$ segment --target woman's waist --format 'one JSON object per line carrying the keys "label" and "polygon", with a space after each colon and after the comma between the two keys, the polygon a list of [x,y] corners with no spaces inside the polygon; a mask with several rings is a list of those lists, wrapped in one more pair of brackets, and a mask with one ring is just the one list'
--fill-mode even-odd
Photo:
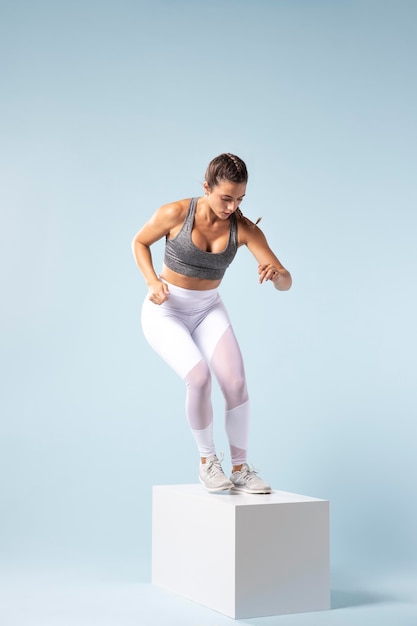
{"label": "woman's waist", "polygon": [[188,276],[181,274],[170,269],[164,264],[160,276],[160,278],[171,285],[187,290],[194,291],[216,291],[221,282],[221,279],[214,279],[216,280]]}
{"label": "woman's waist", "polygon": [[167,301],[160,306],[164,308],[179,311],[189,314],[193,314],[198,311],[205,311],[218,304],[221,300],[217,287],[209,289],[192,289],[177,285],[168,280],[165,273],[161,273],[160,278],[169,287],[169,296]]}

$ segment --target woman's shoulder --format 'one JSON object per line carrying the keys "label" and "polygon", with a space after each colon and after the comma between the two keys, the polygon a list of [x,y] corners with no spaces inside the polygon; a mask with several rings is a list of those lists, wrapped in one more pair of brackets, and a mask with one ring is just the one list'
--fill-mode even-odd
{"label": "woman's shoulder", "polygon": [[254,239],[257,239],[264,236],[261,230],[257,225],[261,218],[259,218],[254,222],[239,211],[236,212],[236,217],[238,228],[239,238],[239,242],[245,244]]}
{"label": "woman's shoulder", "polygon": [[190,202],[190,198],[186,198],[184,199],[178,200],[162,205],[158,210],[159,217],[164,219],[167,222],[174,225],[184,220],[188,210]]}

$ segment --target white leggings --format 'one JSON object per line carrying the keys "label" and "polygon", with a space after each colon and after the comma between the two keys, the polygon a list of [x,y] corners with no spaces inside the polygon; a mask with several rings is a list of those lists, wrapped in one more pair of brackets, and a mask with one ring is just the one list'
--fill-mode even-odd
{"label": "white leggings", "polygon": [[142,308],[142,326],[145,337],[152,347],[184,381],[186,386],[186,416],[202,458],[216,453],[213,438],[213,413],[211,399],[211,369],[217,379],[225,399],[225,429],[229,442],[232,464],[237,465],[246,462],[249,424],[249,403],[244,366],[241,353],[227,313],[217,289],[209,290],[189,290],[168,284],[170,293],[169,300],[161,305],[156,305],[146,298]]}

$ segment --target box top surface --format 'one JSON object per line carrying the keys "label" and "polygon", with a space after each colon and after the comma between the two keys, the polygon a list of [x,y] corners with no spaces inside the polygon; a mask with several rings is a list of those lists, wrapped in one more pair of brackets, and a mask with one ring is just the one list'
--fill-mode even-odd
{"label": "box top surface", "polygon": [[153,486],[153,490],[163,490],[179,496],[187,496],[193,498],[209,498],[229,506],[246,506],[272,504],[305,503],[310,502],[327,502],[323,499],[284,491],[273,490],[271,494],[251,494],[235,493],[227,491],[219,493],[210,493],[200,484],[174,484],[172,485],[157,485]]}

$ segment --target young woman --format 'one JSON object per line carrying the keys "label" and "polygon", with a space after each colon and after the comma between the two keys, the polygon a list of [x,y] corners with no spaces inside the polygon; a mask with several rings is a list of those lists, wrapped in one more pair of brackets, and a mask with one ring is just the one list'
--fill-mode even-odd
{"label": "young woman", "polygon": [[[136,262],[148,286],[148,294],[142,309],[142,325],[145,337],[154,349],[182,378],[186,386],[186,415],[200,454],[199,479],[210,493],[231,489],[248,493],[271,493],[271,488],[247,463],[249,419],[249,399],[242,356],[227,313],[218,291],[223,276],[240,246],[246,245],[258,262],[259,283],[270,281],[277,290],[288,290],[292,282],[291,276],[271,250],[262,231],[242,214],[239,207],[245,195],[248,175],[245,163],[237,156],[225,152],[213,159],[207,169],[203,186],[205,196],[181,200],[162,206],[135,236],[132,246]],[[211,400],[211,371],[215,375],[225,399],[225,428],[230,448],[232,471],[229,481],[216,454],[213,438],[213,414]],[[157,274],[153,266],[150,247],[161,238],[165,238],[165,255],[161,274]]]}

